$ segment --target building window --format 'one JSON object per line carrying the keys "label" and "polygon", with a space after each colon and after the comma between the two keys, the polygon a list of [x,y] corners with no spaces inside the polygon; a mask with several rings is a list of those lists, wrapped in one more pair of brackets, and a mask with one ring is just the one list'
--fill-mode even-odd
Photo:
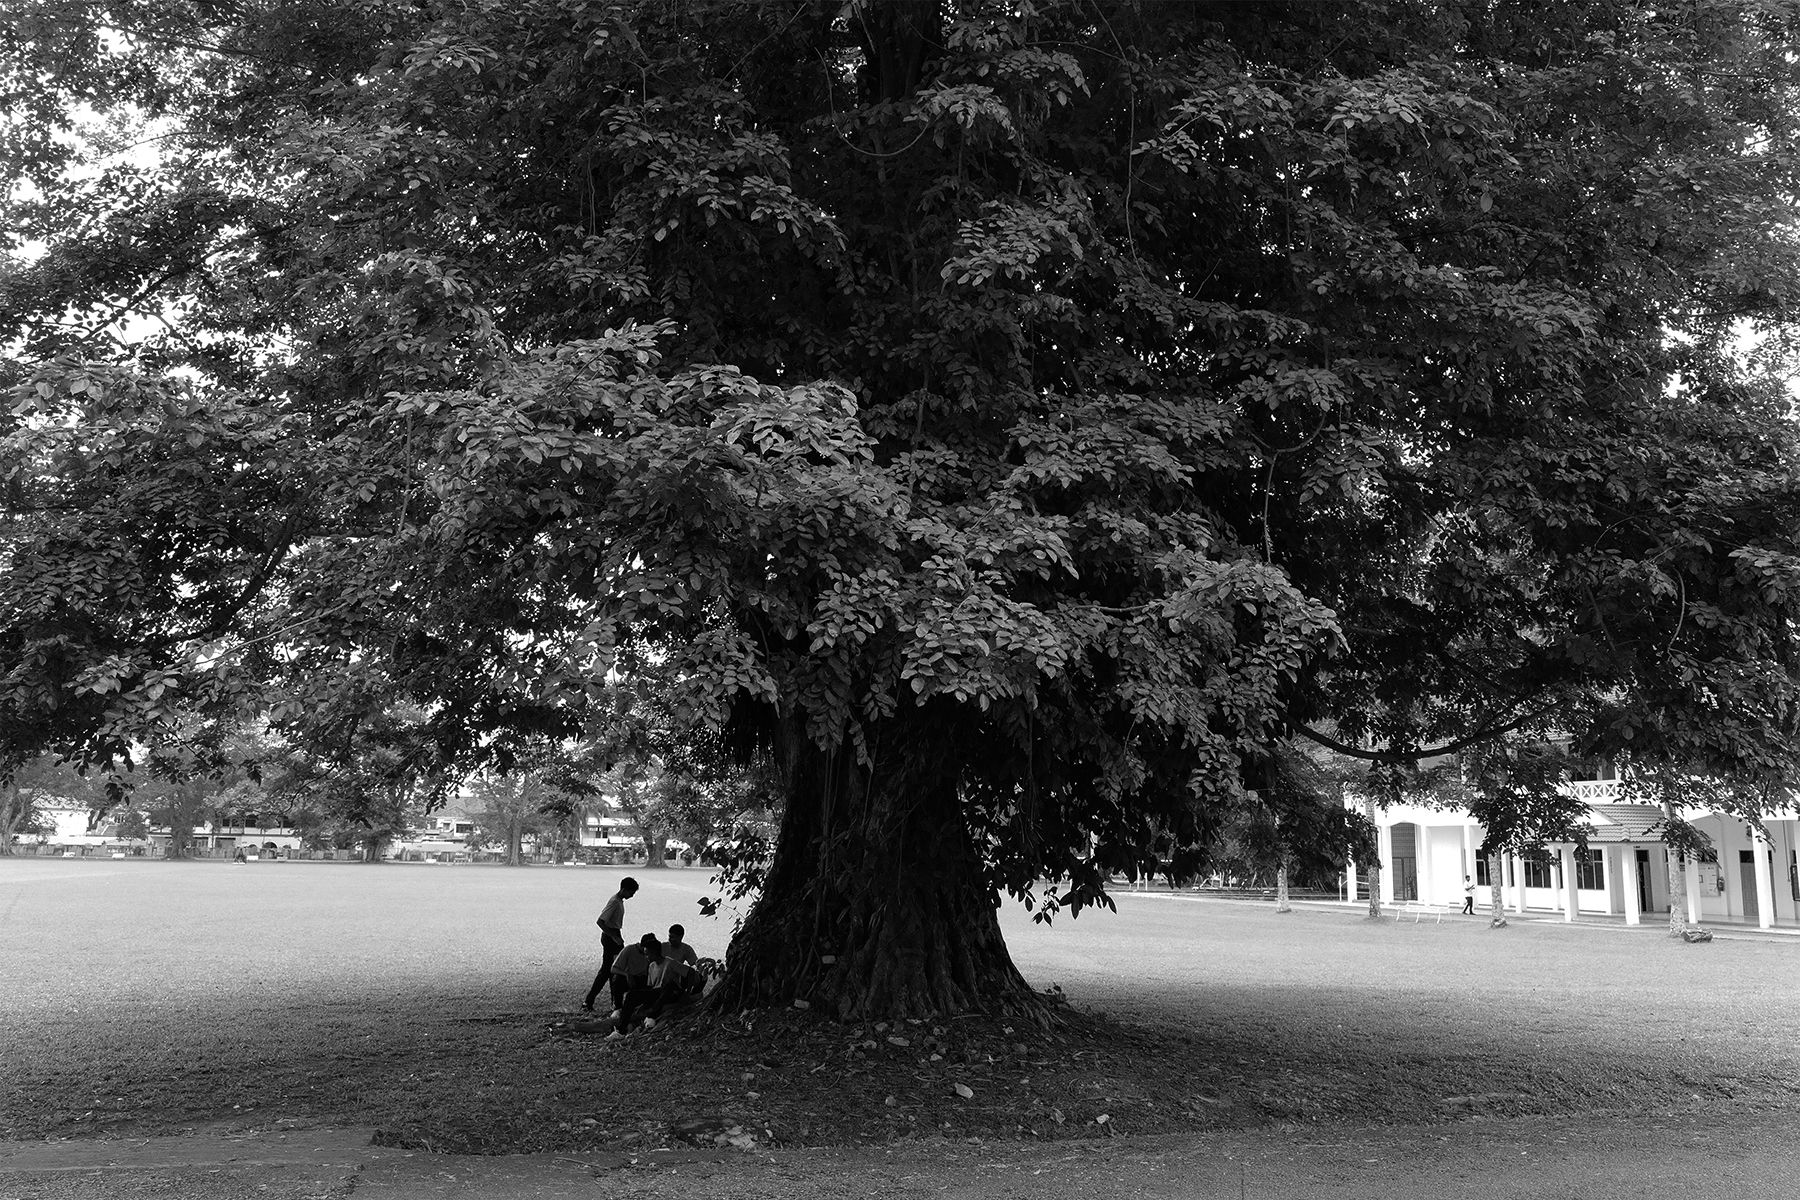
{"label": "building window", "polygon": [[1491,886],[1489,860],[1486,856],[1478,856],[1475,865],[1475,881],[1478,886]]}
{"label": "building window", "polygon": [[1535,852],[1523,858],[1524,874],[1524,886],[1528,888],[1555,888],[1556,864],[1542,852]]}
{"label": "building window", "polygon": [[1604,852],[1598,849],[1578,850],[1574,851],[1577,872],[1577,888],[1584,890],[1605,890]]}

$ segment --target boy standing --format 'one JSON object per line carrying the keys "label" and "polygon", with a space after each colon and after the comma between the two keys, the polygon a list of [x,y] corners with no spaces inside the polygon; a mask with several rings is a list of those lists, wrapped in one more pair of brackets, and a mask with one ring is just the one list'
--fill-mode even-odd
{"label": "boy standing", "polygon": [[603,908],[596,922],[602,931],[603,954],[602,962],[582,1005],[582,1011],[592,1013],[596,996],[608,985],[614,960],[624,947],[623,928],[625,902],[636,894],[639,885],[634,878],[626,877],[621,880],[619,888]]}

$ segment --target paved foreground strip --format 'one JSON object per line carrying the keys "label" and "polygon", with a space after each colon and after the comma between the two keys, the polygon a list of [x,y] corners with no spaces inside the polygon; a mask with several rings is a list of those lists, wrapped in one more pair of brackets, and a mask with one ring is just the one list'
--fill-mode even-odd
{"label": "paved foreground strip", "polygon": [[1797,1194],[1800,1160],[1790,1115],[1766,1112],[1740,1115],[1705,1113],[1636,1118],[1482,1120],[1409,1127],[1302,1126],[1202,1135],[1039,1143],[908,1142],[889,1147],[758,1152],[674,1150],[616,1154],[481,1156],[440,1155],[372,1146],[368,1130],[298,1130],[252,1136],[211,1136],[0,1144],[0,1200],[118,1200],[170,1196],[201,1200],[551,1200],[632,1197],[642,1200],[801,1200],[855,1194],[859,1200],[1038,1200],[1047,1195],[1081,1195],[1086,1200],[1310,1200],[1315,1197],[1367,1196],[1391,1200],[1661,1200],[1789,1198]]}

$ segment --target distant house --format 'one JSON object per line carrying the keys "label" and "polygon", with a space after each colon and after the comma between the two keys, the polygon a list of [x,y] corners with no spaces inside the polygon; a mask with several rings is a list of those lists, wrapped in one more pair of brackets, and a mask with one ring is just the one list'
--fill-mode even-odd
{"label": "distant house", "polygon": [[581,833],[581,844],[585,847],[642,850],[644,845],[641,830],[622,808],[609,804],[603,803],[586,813]]}
{"label": "distant house", "polygon": [[444,840],[465,839],[475,832],[475,822],[468,814],[460,812],[440,812],[432,817],[426,826],[418,832],[422,835]]}
{"label": "distant house", "polygon": [[144,840],[119,837],[112,820],[103,814],[96,814],[84,804],[57,797],[49,797],[39,793],[35,807],[41,823],[37,832],[15,834],[16,843],[86,850],[97,847],[136,847],[142,850]]}
{"label": "distant house", "polygon": [[[1564,785],[1587,805],[1589,829],[1585,850],[1572,843],[1552,845],[1541,855],[1505,855],[1502,899],[1509,912],[1558,914],[1567,922],[1583,914],[1620,916],[1626,924],[1640,924],[1645,915],[1669,912],[1669,851],[1658,838],[1663,812],[1656,806],[1624,802],[1617,779],[1589,779]],[[1791,809],[1765,817],[1766,839],[1734,815],[1706,809],[1683,809],[1680,815],[1711,837],[1718,861],[1683,860],[1689,920],[1739,922],[1765,927],[1800,925],[1800,815]],[[1465,874],[1484,889],[1490,885],[1488,860],[1477,855],[1486,831],[1465,812],[1396,805],[1377,815],[1383,901],[1460,904]],[[1348,891],[1367,896],[1368,879],[1351,866]]]}
{"label": "distant house", "polygon": [[[195,827],[189,844],[196,851],[234,852],[240,849],[250,854],[296,851],[302,847],[299,832],[271,815],[245,813],[223,815],[215,821],[209,821]],[[157,853],[165,853],[172,840],[172,832],[168,824],[150,827],[150,842]]]}
{"label": "distant house", "polygon": [[40,837],[34,839],[57,845],[99,845],[109,840],[94,827],[90,810],[85,805],[61,800],[40,800],[36,808],[44,825],[48,827]]}

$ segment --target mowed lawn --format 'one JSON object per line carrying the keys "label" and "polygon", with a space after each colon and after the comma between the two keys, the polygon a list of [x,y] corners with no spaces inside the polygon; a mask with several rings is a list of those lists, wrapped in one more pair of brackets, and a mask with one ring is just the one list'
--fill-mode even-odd
{"label": "mowed lawn", "polygon": [[[957,1049],[957,1026],[794,1034],[791,1062],[747,1041],[739,1062],[732,1042],[631,1039],[623,1052],[562,1031],[597,965],[596,915],[621,869],[0,859],[0,1138],[166,1133],[205,1126],[342,1123],[410,1130],[416,1141],[495,1150],[656,1137],[676,1111],[747,1113],[794,1141],[815,1143],[937,1131],[1046,1137],[1093,1130],[1102,1113],[1123,1133],[1273,1121],[1417,1121],[1496,1114],[1788,1107],[1800,1094],[1800,1039],[1790,1012],[1800,988],[1800,941],[1722,941],[1691,947],[1645,932],[1528,922],[1491,932],[1481,920],[1376,924],[1345,908],[1276,915],[1265,905],[1123,893],[1117,914],[1097,911],[1044,928],[1010,907],[1004,917],[1017,963],[1036,987],[1059,986],[1071,1000],[1077,1032],[998,1054]],[[701,917],[696,900],[710,891],[704,870],[635,871],[644,888],[628,909],[629,936],[681,921],[701,954],[722,954],[730,921]],[[966,1079],[978,1096],[964,1104],[946,1084]],[[874,1034],[908,1034],[898,1050]]]}

